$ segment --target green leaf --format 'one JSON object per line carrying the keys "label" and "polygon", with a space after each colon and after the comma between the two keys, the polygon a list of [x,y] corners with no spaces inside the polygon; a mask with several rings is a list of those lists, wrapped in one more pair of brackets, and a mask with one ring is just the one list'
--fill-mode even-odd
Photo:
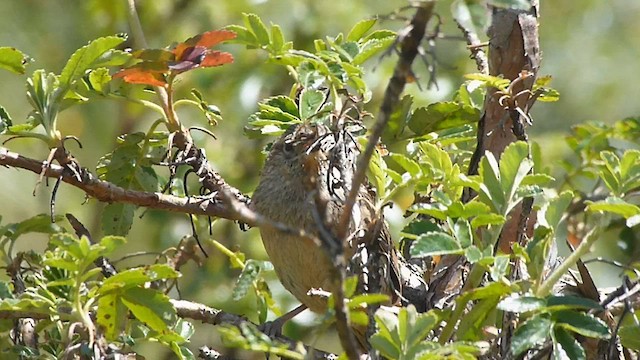
{"label": "green leaf", "polygon": [[378,19],[374,18],[372,19],[368,19],[362,20],[355,24],[349,32],[346,37],[346,41],[351,41],[356,42],[362,38],[375,24]]}
{"label": "green leaf", "polygon": [[11,118],[9,114],[4,107],[0,106],[0,135],[1,135],[13,125]]}
{"label": "green leaf", "polygon": [[454,225],[453,230],[456,238],[462,248],[466,248],[472,245],[473,241],[473,235],[471,227],[468,221],[463,218],[459,218]]}
{"label": "green leaf", "polygon": [[495,314],[496,304],[500,301],[500,296],[496,295],[482,299],[476,302],[469,312],[468,311],[461,320],[456,333],[456,339],[464,341],[477,341],[482,340],[482,329],[487,319],[493,314]]}
{"label": "green leaf", "polygon": [[246,27],[251,30],[254,35],[255,35],[257,40],[260,45],[265,46],[270,44],[269,34],[266,27],[262,21],[257,15],[253,14],[243,14]]}
{"label": "green leaf", "polygon": [[554,358],[560,360],[568,359],[573,360],[582,360],[586,359],[585,352],[579,342],[569,333],[560,327],[556,327],[552,333]]}
{"label": "green leaf", "polygon": [[360,65],[372,57],[388,47],[393,44],[396,38],[395,34],[382,38],[378,38],[367,40],[360,46],[360,50],[358,54],[353,57],[352,64],[355,65]]}
{"label": "green leaf", "polygon": [[240,275],[237,280],[234,288],[232,294],[232,299],[235,301],[242,299],[248,292],[252,286],[254,281],[256,281],[261,271],[261,262],[251,259],[246,261],[245,265]]}
{"label": "green leaf", "polygon": [[573,296],[568,295],[564,296],[549,296],[546,300],[546,305],[547,309],[556,311],[563,309],[582,309],[589,310],[594,309],[599,310],[603,310],[602,306],[596,301],[579,296]]}
{"label": "green leaf", "polygon": [[450,101],[448,102],[442,102],[432,103],[426,107],[416,108],[408,122],[408,126],[413,132],[419,136],[435,131],[457,127],[464,124],[475,123],[480,119],[480,111],[473,107]]}
{"label": "green leaf", "polygon": [[508,269],[509,265],[510,257],[509,255],[497,255],[494,259],[494,263],[492,267],[490,272],[491,278],[495,281],[500,281],[506,276]]}
{"label": "green leaf", "polygon": [[283,47],[285,46],[285,41],[284,36],[280,27],[280,26],[271,24],[271,50],[274,54],[278,54],[283,52],[284,51]]}
{"label": "green leaf", "polygon": [[136,208],[135,205],[122,203],[113,203],[111,204],[107,204],[103,210],[102,215],[102,229],[105,234],[112,235],[119,235],[123,236],[128,233],[133,223],[134,212]]}
{"label": "green leaf", "polygon": [[553,313],[553,318],[556,322],[557,326],[561,326],[567,329],[584,336],[599,338],[609,338],[610,336],[609,330],[606,324],[601,320],[590,314],[569,310],[562,310]]}
{"label": "green leaf", "polygon": [[122,329],[122,325],[126,319],[127,315],[126,309],[116,294],[110,294],[98,298],[97,319],[98,324],[104,328],[107,339],[114,340],[119,336]]}
{"label": "green leaf", "polygon": [[547,222],[541,222],[545,225],[552,229],[556,229],[558,225],[562,219],[564,215],[566,210],[571,203],[573,199],[573,193],[570,191],[564,191],[552,200],[544,210],[544,219]]}
{"label": "green leaf", "polygon": [[318,113],[325,101],[326,97],[324,92],[317,90],[303,89],[300,95],[300,106],[299,104],[300,118],[304,120],[308,119]]}
{"label": "green leaf", "polygon": [[355,309],[363,307],[370,305],[380,304],[389,301],[389,296],[385,294],[361,294],[355,296],[349,300],[348,305],[349,309]]}
{"label": "green leaf", "polygon": [[479,189],[479,199],[488,205],[492,207],[493,212],[506,216],[506,212],[505,209],[507,200],[501,186],[500,177],[500,170],[497,162],[493,154],[487,151],[485,155],[482,159],[479,168],[479,174],[483,181]]}
{"label": "green leaf", "polygon": [[136,287],[125,290],[121,298],[123,304],[128,308],[137,319],[143,322],[156,332],[165,332],[169,330],[169,326],[175,322],[176,318],[176,314],[175,309],[170,302],[167,296],[156,290]]}
{"label": "green leaf", "polygon": [[530,349],[542,344],[550,335],[552,328],[552,322],[546,315],[535,315],[518,327],[514,333],[513,337],[511,339],[511,351],[515,357],[517,356],[529,349]]}
{"label": "green leaf", "polygon": [[[0,237],[4,236],[12,239],[16,239],[22,235],[29,233],[41,233],[50,234],[62,231],[62,228],[56,224],[51,222],[51,217],[47,214],[40,214],[17,223],[9,224],[1,228],[4,232],[0,232]],[[55,220],[60,220],[63,218],[59,216]]]}
{"label": "green leaf", "polygon": [[640,207],[633,204],[627,202],[620,198],[616,197],[609,197],[604,200],[595,202],[586,201],[587,206],[587,210],[592,211],[602,211],[609,212],[623,216],[625,218],[630,218],[636,215],[640,214]]}
{"label": "green leaf", "polygon": [[177,278],[181,275],[167,264],[156,264],[141,268],[134,268],[121,271],[115,275],[105,279],[102,285],[98,291],[99,294],[103,295],[115,292],[122,292],[122,291],[132,287],[141,286],[147,282]]}
{"label": "green leaf", "polygon": [[102,67],[94,70],[89,73],[88,79],[92,89],[95,91],[105,95],[109,92],[109,82],[111,81],[111,77],[107,68]]}
{"label": "green leaf", "polygon": [[533,165],[532,161],[528,158],[529,154],[529,147],[527,143],[520,141],[518,141],[507,146],[500,158],[500,180],[505,198],[511,200],[514,196],[518,187],[520,186],[522,181],[526,176],[528,172],[532,169]]}
{"label": "green leaf", "polygon": [[87,70],[91,69],[95,62],[99,60],[106,52],[114,48],[122,43],[126,40],[126,36],[109,36],[96,39],[92,41],[87,45],[77,50],[74,53],[67,62],[62,71],[59,79],[60,83],[63,88],[69,86],[78,79],[84,75]]}
{"label": "green leaf", "polygon": [[624,347],[636,351],[640,351],[640,326],[635,324],[629,325],[621,326],[618,333],[621,342]]}
{"label": "green leaf", "polygon": [[468,74],[464,77],[471,80],[476,80],[481,81],[484,85],[488,87],[492,87],[496,88],[500,90],[506,90],[510,83],[510,80],[495,76],[488,75],[479,73],[472,74]]}
{"label": "green leaf", "polygon": [[394,153],[390,153],[388,158],[392,159],[398,164],[406,171],[412,176],[416,176],[420,174],[421,170],[419,164],[405,155]]}
{"label": "green leaf", "polygon": [[0,68],[19,74],[24,74],[26,69],[25,68],[25,64],[29,62],[30,58],[26,55],[20,51],[14,48],[10,47],[0,47]]}
{"label": "green leaf", "polygon": [[506,220],[504,216],[496,214],[491,213],[487,214],[482,214],[477,216],[471,221],[471,225],[473,229],[477,229],[478,227],[490,225],[499,225],[503,224]]}
{"label": "green leaf", "polygon": [[546,300],[531,296],[523,296],[519,294],[512,294],[512,295],[504,299],[498,303],[497,308],[501,310],[516,313],[524,313],[541,309],[546,305]]}
{"label": "green leaf", "polygon": [[459,253],[457,254],[462,254],[463,250],[455,238],[448,234],[441,232],[429,232],[419,236],[411,245],[410,254],[414,257],[420,257]]}

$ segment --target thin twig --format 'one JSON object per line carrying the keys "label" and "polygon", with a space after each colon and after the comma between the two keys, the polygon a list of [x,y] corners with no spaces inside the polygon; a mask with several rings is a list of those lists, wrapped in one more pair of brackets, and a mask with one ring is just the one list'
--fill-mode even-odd
{"label": "thin twig", "polygon": [[399,58],[392,77],[386,89],[378,118],[369,137],[365,150],[358,159],[349,195],[345,202],[345,207],[338,225],[337,238],[344,238],[348,231],[348,227],[360,188],[366,178],[366,173],[375,148],[388,122],[394,109],[397,105],[408,79],[412,73],[411,67],[414,60],[419,53],[418,49],[426,31],[426,26],[432,15],[435,2],[429,1],[423,3],[418,7],[409,27],[411,28],[407,36],[403,38],[400,44],[401,49]]}

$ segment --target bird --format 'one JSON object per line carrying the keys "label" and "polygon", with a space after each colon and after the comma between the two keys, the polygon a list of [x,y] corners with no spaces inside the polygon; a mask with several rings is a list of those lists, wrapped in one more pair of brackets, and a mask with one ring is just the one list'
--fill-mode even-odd
{"label": "bird", "polygon": [[375,193],[367,183],[360,186],[345,239],[335,239],[348,195],[350,191],[357,158],[360,152],[358,143],[345,126],[333,130],[324,124],[308,122],[291,126],[271,147],[263,168],[258,185],[252,196],[251,208],[270,220],[302,231],[306,236],[293,232],[283,232],[274,227],[259,227],[263,244],[276,273],[283,286],[303,304],[282,318],[283,322],[307,308],[316,313],[324,313],[327,308],[327,299],[309,292],[313,289],[321,289],[327,292],[334,292],[336,284],[331,275],[334,264],[329,251],[323,248],[328,242],[316,240],[330,234],[334,241],[347,241],[336,245],[344,249],[344,256],[347,261],[347,275],[357,275],[359,292],[379,292],[389,296],[388,305],[399,305],[402,301],[402,284],[417,280],[410,275],[402,279],[400,274],[407,273],[400,256],[395,248],[382,214],[375,204]]}

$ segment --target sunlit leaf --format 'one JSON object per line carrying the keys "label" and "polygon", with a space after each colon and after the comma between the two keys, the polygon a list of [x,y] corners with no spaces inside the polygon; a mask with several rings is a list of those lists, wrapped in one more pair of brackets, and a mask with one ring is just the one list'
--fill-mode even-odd
{"label": "sunlit leaf", "polygon": [[136,287],[127,290],[120,298],[122,302],[132,313],[135,317],[157,332],[164,332],[169,330],[169,325],[175,321],[176,317],[175,309],[170,302],[167,296],[156,290]]}
{"label": "sunlit leaf", "polygon": [[192,37],[183,42],[178,44],[173,51],[175,55],[176,59],[182,59],[187,49],[194,47],[210,48],[223,42],[234,39],[236,35],[235,31],[226,30],[212,30]]}
{"label": "sunlit leaf", "polygon": [[362,20],[355,24],[349,32],[346,37],[346,41],[357,41],[361,39],[376,23],[377,19],[373,18],[374,19],[368,19]]}
{"label": "sunlit leaf", "polygon": [[412,244],[410,252],[412,256],[417,257],[440,255],[458,253],[462,253],[463,250],[458,242],[452,236],[442,232],[429,232],[419,236]]}
{"label": "sunlit leaf", "polygon": [[103,54],[124,42],[126,40],[126,36],[120,35],[122,36],[109,36],[96,39],[92,41],[87,45],[77,50],[70,58],[62,70],[59,80],[62,86],[67,86],[85,74],[85,72],[93,66],[96,61],[98,61]]}
{"label": "sunlit leaf", "polygon": [[0,68],[19,74],[24,74],[26,69],[25,68],[25,64],[29,62],[29,57],[20,51],[14,48],[10,47],[0,47]]}

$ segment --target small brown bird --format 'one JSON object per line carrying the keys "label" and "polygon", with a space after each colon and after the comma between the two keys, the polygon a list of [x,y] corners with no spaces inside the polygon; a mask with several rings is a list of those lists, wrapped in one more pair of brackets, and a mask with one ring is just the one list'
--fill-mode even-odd
{"label": "small brown bird", "polygon": [[[292,127],[273,144],[263,169],[260,182],[252,198],[252,206],[256,211],[270,219],[318,237],[322,227],[334,236],[349,192],[359,150],[356,142],[346,130],[330,131],[328,127],[318,124],[303,124]],[[360,188],[346,238],[349,244],[345,248],[345,259],[351,264],[347,271],[351,275],[359,275],[361,291],[381,292],[389,295],[392,304],[398,303],[401,296],[399,257],[389,235],[384,219],[375,206],[372,192],[364,185]],[[325,312],[327,304],[326,298],[307,294],[312,289],[320,289],[330,292],[334,292],[330,275],[332,264],[326,252],[313,239],[286,234],[272,228],[260,228],[263,243],[278,276],[284,287],[313,312]],[[362,265],[370,266],[367,270],[353,268]],[[324,223],[317,221],[324,218]]]}

